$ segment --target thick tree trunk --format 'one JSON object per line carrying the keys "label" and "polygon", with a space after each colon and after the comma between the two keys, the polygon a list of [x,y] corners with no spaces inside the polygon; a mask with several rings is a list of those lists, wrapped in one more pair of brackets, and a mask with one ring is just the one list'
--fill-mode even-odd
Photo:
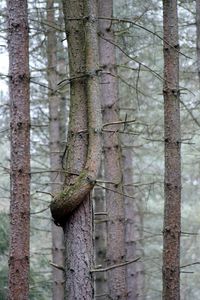
{"label": "thick tree trunk", "polygon": [[92,276],[90,271],[93,263],[93,246],[92,223],[92,207],[89,194],[95,183],[97,177],[100,164],[101,152],[101,117],[98,76],[98,61],[96,5],[96,1],[76,1],[63,1],[64,12],[68,45],[70,73],[70,110],[68,136],[68,143],[66,159],[66,167],[67,175],[65,179],[65,184],[64,191],[56,196],[51,205],[51,210],[55,221],[63,226],[65,237],[66,259],[66,287],[67,299],[71,300],[82,299],[89,300],[93,298],[93,287]]}
{"label": "thick tree trunk", "polygon": [[180,152],[181,140],[180,128],[179,79],[179,52],[178,28],[177,5],[177,1],[173,0],[163,0],[163,13],[164,35],[164,59],[164,77],[165,79],[163,92],[164,96],[164,103],[165,151],[165,198],[164,221],[163,236],[164,240],[163,249],[163,299],[168,300],[176,300],[180,299],[180,244],[181,222],[181,156]]}
{"label": "thick tree trunk", "polygon": [[[49,125],[50,166],[51,170],[57,170],[61,169],[61,147],[60,142],[61,138],[60,127],[60,99],[59,95],[55,92],[57,88],[58,78],[56,69],[57,67],[57,45],[56,32],[54,28],[50,26],[50,25],[55,23],[55,13],[54,0],[47,0],[47,21],[49,25],[48,29],[47,34],[47,60],[48,64],[47,69],[47,76],[49,91],[48,95],[49,105],[50,124]],[[52,258],[53,264],[59,266],[64,267],[64,237],[62,228],[58,227],[52,222]],[[65,280],[63,271],[55,267],[54,266],[52,270],[53,282],[52,289],[53,295],[52,299],[57,300],[64,300],[64,284]],[[62,178],[61,179],[61,174],[58,170],[58,173],[52,172],[50,176],[51,185],[51,189],[52,195],[60,191]]]}
{"label": "thick tree trunk", "polygon": [[200,0],[196,0],[196,36],[197,34],[196,39],[197,56],[197,69],[199,81],[199,86],[200,84]]}
{"label": "thick tree trunk", "polygon": [[[92,279],[90,273],[90,269],[92,262],[92,225],[92,215],[90,199],[87,195],[83,202],[68,219],[65,228],[66,267],[66,295],[68,300],[79,299],[83,296],[83,299],[92,299],[93,290],[92,289]],[[67,166],[67,172],[76,173],[80,173],[83,168],[86,161],[87,141],[88,143],[87,132],[83,131],[87,128],[87,108],[86,97],[85,78],[81,78],[72,81],[70,88],[70,113],[69,118],[70,122],[68,132]],[[70,71],[70,77],[78,77],[85,73],[85,55],[83,47],[84,43],[83,21],[68,21],[68,18],[75,18],[83,15],[83,4],[78,1],[63,1],[66,27],[66,31],[68,35],[68,47]],[[66,184],[72,183],[75,178],[70,177],[66,179]]]}
{"label": "thick tree trunk", "polygon": [[9,60],[9,84],[11,121],[10,125],[11,131],[11,165],[10,169],[11,183],[10,224],[11,222],[10,233],[9,271],[9,288],[8,299],[13,300],[29,300],[29,239],[30,217],[30,131],[29,94],[29,47],[27,9],[27,0],[7,0],[8,18],[8,38]]}
{"label": "thick tree trunk", "polygon": [[[111,125],[105,127],[103,134],[104,150],[104,173],[105,179],[112,183],[106,184],[106,198],[108,218],[107,225],[107,264],[110,266],[123,262],[125,259],[125,240],[124,207],[124,201],[122,193],[122,182],[121,159],[121,151],[118,130],[120,125]],[[119,122],[118,105],[118,87],[116,70],[115,47],[103,38],[113,41],[114,40],[114,36],[111,20],[101,20],[101,18],[99,20],[99,25],[100,37],[99,42],[100,64],[102,69],[101,84],[102,107],[103,117],[103,123]],[[108,291],[110,299],[126,299],[125,267],[119,267],[108,271]],[[113,0],[99,0],[99,17],[105,17],[112,18]]]}

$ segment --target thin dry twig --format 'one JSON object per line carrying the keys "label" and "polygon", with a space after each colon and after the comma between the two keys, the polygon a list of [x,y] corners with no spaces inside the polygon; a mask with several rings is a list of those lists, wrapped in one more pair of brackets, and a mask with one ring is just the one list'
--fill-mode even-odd
{"label": "thin dry twig", "polygon": [[133,260],[117,264],[103,268],[99,268],[90,270],[91,273],[104,272],[108,271],[112,269],[121,267],[125,266],[134,262],[136,262],[142,258],[140,257],[138,257],[134,259]]}

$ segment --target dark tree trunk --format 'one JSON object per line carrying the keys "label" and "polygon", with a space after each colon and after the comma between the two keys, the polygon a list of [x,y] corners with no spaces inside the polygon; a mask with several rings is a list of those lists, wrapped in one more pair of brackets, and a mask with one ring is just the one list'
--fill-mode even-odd
{"label": "dark tree trunk", "polygon": [[164,43],[164,79],[165,79],[163,92],[164,96],[164,123],[165,131],[165,198],[164,221],[163,236],[164,240],[163,249],[163,299],[168,300],[176,300],[180,299],[180,244],[181,222],[181,157],[180,148],[181,144],[180,121],[179,80],[179,49],[178,28],[177,5],[177,0],[163,0],[163,15],[164,37],[165,42]]}
{"label": "dark tree trunk", "polygon": [[8,38],[9,60],[9,84],[11,121],[10,125],[11,133],[11,168],[10,166],[11,190],[10,219],[10,241],[9,264],[9,288],[8,299],[13,300],[29,300],[29,239],[30,217],[30,128],[29,99],[29,47],[27,11],[27,0],[7,0],[8,18]]}
{"label": "dark tree trunk", "polygon": [[66,174],[64,190],[55,197],[51,204],[51,210],[54,221],[63,226],[65,237],[66,259],[66,291],[68,300],[77,300],[82,299],[89,300],[93,298],[93,283],[91,271],[93,261],[92,208],[90,197],[90,193],[95,183],[99,171],[101,155],[101,114],[99,93],[97,31],[96,2],[91,0],[79,1],[63,1],[64,13],[68,46],[70,74],[70,109],[67,150],[66,157]]}

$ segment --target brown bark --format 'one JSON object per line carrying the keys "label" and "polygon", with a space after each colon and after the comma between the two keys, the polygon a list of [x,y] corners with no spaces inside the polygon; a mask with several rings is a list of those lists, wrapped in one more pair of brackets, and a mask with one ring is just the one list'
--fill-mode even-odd
{"label": "brown bark", "polygon": [[[87,159],[80,174],[75,170],[71,172],[79,175],[72,185],[67,185],[63,191],[55,197],[51,204],[51,210],[52,216],[57,224],[61,225],[65,224],[66,217],[70,215],[83,201],[93,188],[97,177],[100,165],[101,157],[101,111],[99,95],[98,71],[99,73],[97,46],[97,34],[96,25],[97,21],[94,9],[96,5],[94,1],[88,1],[90,0],[84,2],[84,11],[76,10],[80,7],[83,10],[82,3],[75,4],[73,0],[69,5],[75,6],[75,12],[65,9],[68,14],[65,19],[67,24],[67,35],[70,39],[70,30],[74,30],[74,35],[71,39],[79,39],[79,35],[85,33],[84,37],[80,37],[82,44],[79,43],[81,42],[76,40],[75,47],[83,48],[83,44],[85,49],[69,49],[69,59],[72,58],[72,51],[76,57],[78,50],[83,52],[84,65],[82,64],[82,70],[79,66],[75,72],[75,70],[71,63],[71,70],[70,74],[71,78],[76,78],[71,80],[72,84],[83,81],[86,83],[85,90],[87,101],[86,105],[87,109],[87,115],[88,119],[86,124],[76,133],[80,136],[88,134]],[[77,102],[73,112],[76,116],[76,110],[79,109],[79,102]],[[81,28],[76,29],[72,23],[77,23],[81,24]],[[77,112],[76,123],[79,117],[83,118],[80,110],[80,117]],[[64,2],[65,8],[68,4]],[[69,133],[74,135],[74,132]]]}
{"label": "brown bark", "polygon": [[[107,180],[112,183],[105,186],[114,191],[106,190],[106,198],[108,218],[107,225],[107,262],[108,266],[119,264],[125,260],[125,243],[124,218],[124,207],[123,196],[117,192],[122,193],[122,182],[121,159],[121,151],[119,141],[118,129],[119,125],[109,125],[103,133],[104,151],[104,175]],[[100,18],[99,23],[100,38],[99,42],[100,64],[102,69],[101,82],[102,109],[103,115],[103,123],[115,122],[119,121],[118,108],[118,88],[116,76],[116,70],[115,49],[114,45],[102,38],[113,41],[114,40],[114,36],[111,20],[101,20]],[[107,277],[108,283],[108,291],[110,299],[126,299],[125,266],[117,268],[114,268],[108,271]],[[99,16],[111,18],[112,16],[113,4],[112,0],[107,1],[101,0],[99,3]]]}
{"label": "brown bark", "polygon": [[165,79],[163,92],[164,96],[164,106],[165,148],[165,199],[163,236],[164,240],[163,249],[163,299],[170,300],[180,299],[180,243],[181,221],[181,159],[180,148],[181,144],[180,127],[179,74],[179,54],[177,50],[179,49],[178,30],[177,1],[171,0],[163,0],[163,15],[164,37],[164,64],[164,79]]}
{"label": "brown bark", "polygon": [[29,233],[30,221],[29,217],[30,211],[30,146],[30,138],[29,134],[30,126],[29,103],[29,63],[28,40],[27,0],[7,0],[8,20],[8,38],[9,60],[9,84],[11,123],[10,122],[11,134],[11,164],[10,168],[11,188],[10,219],[10,241],[9,264],[9,286],[8,299],[17,300],[25,300],[29,298]]}
{"label": "brown bark", "polygon": [[[61,150],[60,139],[61,141],[60,122],[60,98],[56,92],[55,92],[57,88],[58,78],[56,69],[57,65],[57,45],[56,32],[53,27],[49,26],[47,33],[47,60],[48,64],[47,69],[47,77],[49,90],[48,94],[50,122],[49,127],[49,136],[50,144],[49,142],[50,152],[50,166],[52,170],[57,170],[61,169],[61,159],[60,154]],[[52,258],[53,264],[60,266],[64,268],[64,237],[62,228],[57,227],[53,222],[52,225]],[[53,279],[52,292],[52,299],[57,300],[64,300],[64,284],[65,280],[63,271],[57,268],[53,267],[52,272]],[[51,187],[51,191],[53,195],[61,190],[61,180],[62,182],[61,174],[53,172],[50,175]],[[55,23],[55,13],[54,0],[47,0],[47,21],[50,25]]]}
{"label": "brown bark", "polygon": [[93,259],[92,216],[92,207],[89,194],[95,183],[100,164],[101,152],[101,119],[98,76],[98,57],[95,2],[93,1],[63,1],[64,13],[68,46],[70,74],[70,78],[75,78],[70,81],[70,109],[66,163],[66,171],[65,186],[63,192],[57,195],[51,205],[52,214],[56,222],[62,225],[65,233],[66,263],[66,285],[67,299],[92,299],[93,295],[93,285],[91,272],[90,272]]}
{"label": "brown bark", "polygon": [[199,86],[200,84],[200,0],[196,0],[196,41],[197,57],[197,69],[199,81]]}

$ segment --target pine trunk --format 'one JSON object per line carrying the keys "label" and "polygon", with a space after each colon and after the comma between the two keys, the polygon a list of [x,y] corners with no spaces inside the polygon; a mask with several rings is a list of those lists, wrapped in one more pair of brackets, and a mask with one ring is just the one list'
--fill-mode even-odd
{"label": "pine trunk", "polygon": [[[125,261],[125,244],[124,201],[122,191],[121,151],[118,132],[119,128],[119,125],[109,125],[104,127],[103,136],[104,169],[105,180],[112,183],[106,184],[106,198],[108,219],[107,222],[107,262],[108,266],[116,265]],[[107,40],[114,41],[114,33],[112,27],[112,21],[108,18],[112,18],[113,8],[113,0],[99,0],[99,28],[100,34],[99,43],[100,65],[102,69],[101,82],[102,111],[103,117],[103,123],[106,124],[119,121],[118,98],[118,88],[115,53],[115,48],[113,44],[108,42]],[[125,267],[117,267],[108,271],[107,277],[109,298],[114,299],[126,299]],[[109,20],[101,19],[101,17],[107,18]]]}
{"label": "pine trunk", "polygon": [[[126,261],[130,261],[138,257],[143,257],[142,233],[143,225],[142,208],[141,204],[142,200],[138,198],[138,197],[135,193],[133,185],[133,172],[134,168],[133,163],[133,146],[131,142],[132,139],[130,135],[124,133],[121,138],[123,142],[122,154],[123,172],[123,191],[125,195],[129,195],[133,197],[135,196],[135,200],[125,196],[125,233],[126,231],[125,238]],[[127,294],[127,300],[140,300],[144,299],[144,267],[142,259],[126,266],[126,272]]]}
{"label": "pine trunk", "polygon": [[[53,172],[50,175],[51,187],[52,195],[61,190],[62,179],[59,171],[61,168],[61,147],[60,142],[61,138],[60,127],[60,96],[56,93],[58,80],[57,71],[56,72],[57,64],[57,46],[56,31],[52,25],[55,23],[55,13],[54,0],[47,0],[47,21],[49,25],[47,33],[47,60],[48,64],[47,69],[47,76],[49,92],[48,91],[49,111],[50,118],[49,131],[49,136],[50,144],[49,142],[50,152],[50,167]],[[53,264],[58,265],[56,266],[64,267],[64,239],[63,232],[62,228],[58,227],[52,222],[52,258]],[[60,269],[53,267],[52,274],[53,278],[52,293],[53,293],[52,300],[64,300],[64,284],[65,280],[64,276],[64,272]],[[57,172],[53,171],[57,170]]]}
{"label": "pine trunk", "polygon": [[[96,16],[96,1],[74,1],[63,1],[65,21],[68,44],[70,75],[70,108],[68,136],[66,160],[66,167],[67,175],[65,179],[65,185],[69,192],[70,198],[65,198],[67,193],[65,191],[54,200],[51,207],[54,218],[58,216],[64,229],[65,237],[66,259],[66,291],[68,300],[77,300],[82,299],[89,300],[93,299],[93,281],[91,271],[93,260],[92,205],[89,193],[94,185],[99,170],[101,153],[100,136],[101,122],[100,117],[100,107],[98,75],[97,34],[96,25],[97,21]],[[63,204],[68,206],[63,208]]]}
{"label": "pine trunk", "polygon": [[10,168],[11,188],[10,219],[10,241],[9,264],[9,286],[8,299],[13,300],[29,300],[29,242],[30,220],[30,127],[29,92],[29,83],[30,79],[29,72],[29,44],[28,31],[27,4],[27,0],[7,0],[8,20],[8,39],[9,61],[9,84],[11,123],[10,121],[11,137],[11,164]]}
{"label": "pine trunk", "polygon": [[197,69],[199,81],[199,86],[200,84],[200,0],[196,0],[196,36],[197,34],[196,38],[196,42],[197,56]]}
{"label": "pine trunk", "polygon": [[164,96],[164,116],[165,138],[165,194],[164,217],[164,221],[163,236],[164,240],[163,249],[163,299],[168,300],[180,300],[180,244],[181,222],[181,155],[180,151],[181,145],[180,120],[180,103],[179,99],[180,95],[179,88],[179,53],[178,26],[177,5],[177,1],[173,0],[164,0],[163,5],[164,46],[164,79],[165,79],[163,92]]}

